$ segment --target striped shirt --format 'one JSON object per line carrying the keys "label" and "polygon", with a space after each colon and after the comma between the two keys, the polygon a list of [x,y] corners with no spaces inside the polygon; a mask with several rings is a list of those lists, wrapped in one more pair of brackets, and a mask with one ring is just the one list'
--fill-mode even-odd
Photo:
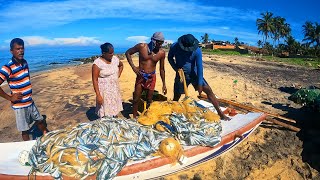
{"label": "striped shirt", "polygon": [[0,71],[0,79],[3,81],[7,81],[11,91],[11,94],[16,93],[22,93],[23,96],[21,100],[13,102],[12,103],[12,108],[15,109],[22,108],[30,106],[33,102],[32,97],[32,91],[28,65],[26,60],[22,60],[21,64],[17,62],[13,57],[9,62],[2,67]]}

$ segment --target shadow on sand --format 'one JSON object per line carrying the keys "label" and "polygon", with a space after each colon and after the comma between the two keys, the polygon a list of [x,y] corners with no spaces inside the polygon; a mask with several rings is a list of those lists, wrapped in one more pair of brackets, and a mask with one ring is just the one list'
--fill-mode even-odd
{"label": "shadow on sand", "polygon": [[[307,107],[297,108],[290,107],[289,104],[272,103],[268,102],[261,102],[264,104],[271,105],[272,107],[288,112],[281,116],[296,120],[296,126],[301,129],[296,135],[303,143],[302,147],[303,149],[301,154],[302,160],[310,165],[310,166],[320,172],[320,112],[317,112]],[[278,89],[291,94],[297,91],[299,89],[293,88],[283,87]],[[270,128],[270,125],[262,124],[262,127]],[[284,129],[280,127],[279,129]]]}
{"label": "shadow on sand", "polygon": [[[124,102],[123,103],[123,111],[121,111],[121,113],[120,118],[121,116],[121,115],[125,118],[130,119],[130,114],[132,114],[132,103]],[[95,107],[91,107],[86,111],[86,115],[89,121],[94,121],[98,119],[99,119],[99,117],[95,112]]]}
{"label": "shadow on sand", "polygon": [[130,119],[130,116],[128,115],[132,114],[132,103],[124,102],[123,103],[123,111],[121,111],[121,113],[123,116],[124,117],[128,119]]}
{"label": "shadow on sand", "polygon": [[88,111],[87,110],[86,115],[89,121],[93,121],[99,119],[99,117],[95,112],[95,107],[90,107]]}

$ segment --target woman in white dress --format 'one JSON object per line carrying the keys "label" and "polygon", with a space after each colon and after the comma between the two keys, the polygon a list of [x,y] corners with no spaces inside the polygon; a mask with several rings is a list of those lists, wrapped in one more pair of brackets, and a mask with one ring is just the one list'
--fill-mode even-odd
{"label": "woman in white dress", "polygon": [[123,64],[114,54],[114,48],[112,44],[108,43],[105,43],[100,46],[102,54],[99,58],[95,59],[92,68],[92,77],[93,85],[96,95],[96,111],[97,115],[101,118],[106,116],[107,117],[112,117],[117,116],[119,112],[123,110],[120,90],[119,83],[119,78],[123,70]]}

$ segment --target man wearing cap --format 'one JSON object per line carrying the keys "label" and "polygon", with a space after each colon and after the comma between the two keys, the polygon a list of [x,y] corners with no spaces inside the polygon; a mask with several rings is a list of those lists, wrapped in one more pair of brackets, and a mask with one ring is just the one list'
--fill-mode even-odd
{"label": "man wearing cap", "polygon": [[[135,88],[133,100],[133,118],[136,118],[138,109],[138,103],[140,100],[142,91],[147,89],[147,100],[148,106],[152,101],[152,99],[156,81],[156,65],[159,60],[160,62],[160,68],[159,68],[163,86],[162,90],[165,95],[167,91],[165,80],[165,71],[164,67],[165,51],[161,47],[164,41],[164,37],[162,32],[155,32],[151,38],[151,40],[148,44],[146,43],[141,43],[137,44],[133,47],[127,50],[125,54],[128,61],[131,67],[136,74],[137,75],[135,83]],[[131,55],[139,52],[139,66],[134,66]]]}
{"label": "man wearing cap", "polygon": [[173,100],[178,101],[183,93],[184,95],[184,90],[182,82],[180,82],[180,77],[178,73],[178,69],[183,69],[185,76],[187,87],[191,82],[194,87],[196,91],[197,89],[200,95],[203,90],[206,93],[209,100],[213,104],[219,115],[222,119],[229,120],[229,118],[222,112],[220,108],[217,100],[211,88],[206,81],[203,76],[202,53],[199,47],[199,42],[194,36],[190,34],[186,34],[178,38],[178,42],[174,43],[170,48],[168,55],[168,59],[171,66],[176,72],[174,87],[174,96]]}

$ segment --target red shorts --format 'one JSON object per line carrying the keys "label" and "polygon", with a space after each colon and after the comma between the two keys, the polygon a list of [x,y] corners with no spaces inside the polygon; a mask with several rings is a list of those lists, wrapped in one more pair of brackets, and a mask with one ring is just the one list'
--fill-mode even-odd
{"label": "red shorts", "polygon": [[155,73],[153,74],[148,74],[148,77],[147,78],[142,76],[137,76],[136,80],[135,85],[141,85],[143,89],[153,90],[155,89],[156,79],[156,75]]}

